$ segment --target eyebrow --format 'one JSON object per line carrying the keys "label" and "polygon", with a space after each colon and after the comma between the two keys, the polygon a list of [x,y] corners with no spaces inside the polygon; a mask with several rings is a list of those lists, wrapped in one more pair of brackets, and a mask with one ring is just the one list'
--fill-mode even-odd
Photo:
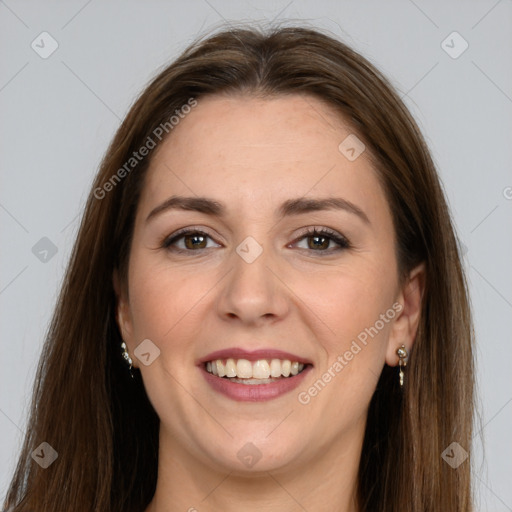
{"label": "eyebrow", "polygon": [[[297,215],[324,210],[344,210],[357,216],[367,224],[371,223],[363,210],[351,202],[343,198],[334,197],[332,198],[301,198],[286,200],[280,207],[277,214],[281,217]],[[195,197],[171,196],[166,200],[151,211],[146,219],[146,223],[155,217],[164,212],[171,210],[177,210],[194,211],[208,215],[223,218],[227,216],[227,210],[226,206],[216,200],[205,197]]]}

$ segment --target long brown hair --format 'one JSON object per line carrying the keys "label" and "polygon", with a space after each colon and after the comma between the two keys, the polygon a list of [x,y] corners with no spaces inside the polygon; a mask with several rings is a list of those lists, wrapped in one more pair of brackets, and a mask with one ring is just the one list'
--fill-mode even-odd
{"label": "long brown hair", "polygon": [[[358,478],[360,511],[463,512],[473,509],[469,458],[455,469],[444,461],[440,454],[454,441],[469,452],[473,428],[474,390],[473,332],[466,284],[458,245],[440,182],[427,147],[414,120],[386,78],[363,57],[325,32],[303,27],[259,29],[240,27],[200,38],[152,81],[130,110],[109,147],[91,191],[38,368],[29,423],[20,458],[4,506],[15,511],[140,512],[148,505],[156,488],[159,420],[148,399],[138,370],[132,380],[121,356],[121,338],[115,319],[116,299],[111,278],[116,268],[126,286],[128,260],[137,205],[151,153],[126,172],[118,172],[161,125],[192,98],[199,103],[204,95],[233,93],[271,97],[283,94],[305,94],[321,99],[341,115],[367,147],[386,192],[397,236],[397,256],[402,277],[420,262],[425,262],[427,279],[419,330],[409,360],[404,390],[400,390],[395,368],[385,366],[370,404]],[[33,461],[30,454],[44,441],[59,453],[54,463],[45,470]]]}

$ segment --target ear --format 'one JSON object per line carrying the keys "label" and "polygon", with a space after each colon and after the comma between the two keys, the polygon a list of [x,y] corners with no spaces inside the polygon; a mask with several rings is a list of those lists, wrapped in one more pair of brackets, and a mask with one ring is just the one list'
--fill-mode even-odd
{"label": "ear", "polygon": [[[116,297],[116,321],[120,331],[123,340],[126,344],[129,353],[132,354],[133,340],[133,324],[129,300],[127,287],[122,285],[119,277],[118,270],[114,268],[113,277],[113,286]],[[135,358],[131,356],[133,362],[131,366],[136,367]]]}
{"label": "ear", "polygon": [[401,307],[391,329],[386,354],[386,363],[390,366],[397,366],[399,358],[395,351],[403,344],[409,353],[416,338],[422,308],[422,301],[425,288],[426,274],[425,264],[421,263],[411,271],[397,297],[396,301]]}

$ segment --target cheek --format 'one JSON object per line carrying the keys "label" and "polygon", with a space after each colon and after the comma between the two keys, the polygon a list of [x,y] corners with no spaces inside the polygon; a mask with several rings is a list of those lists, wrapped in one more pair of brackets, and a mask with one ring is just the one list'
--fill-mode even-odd
{"label": "cheek", "polygon": [[[316,283],[313,294],[310,282],[310,302],[330,329],[331,335],[334,331],[333,345],[337,345],[335,339],[345,340],[355,338],[378,321],[381,315],[387,312],[392,306],[396,289],[394,272],[386,272],[384,266],[366,261],[359,268],[355,266],[334,272],[322,284]],[[379,322],[380,331],[388,331]]]}
{"label": "cheek", "polygon": [[[359,264],[334,271],[327,282],[328,286],[315,284],[314,295],[319,302],[313,307],[324,325],[329,326],[324,335],[317,337],[325,355],[319,368],[316,383],[314,389],[305,390],[318,407],[328,407],[334,417],[344,417],[347,411],[362,414],[372,395],[385,362],[388,336],[396,314],[393,306],[396,290],[396,275],[393,258],[387,259],[383,253],[382,258],[362,258]],[[319,399],[312,398],[320,394]]]}
{"label": "cheek", "polygon": [[[132,313],[135,346],[145,339],[150,339],[160,350],[158,357],[149,366],[139,365],[149,399],[161,419],[165,419],[167,424],[174,424],[172,414],[178,412],[180,417],[184,418],[191,397],[180,383],[189,382],[191,367],[194,363],[194,341],[200,339],[204,321],[204,308],[201,301],[208,289],[212,288],[215,284],[213,276],[211,283],[207,282],[209,278],[207,274],[186,272],[160,263],[155,264],[148,255],[136,256],[132,260],[130,288],[130,305]],[[190,383],[184,387],[190,388]]]}
{"label": "cheek", "polygon": [[168,270],[162,271],[155,268],[151,271],[141,271],[134,280],[130,289],[134,328],[134,333],[139,337],[153,338],[162,343],[169,337],[175,338],[175,344],[179,344],[179,339],[172,336],[178,330],[181,322],[189,323],[194,316],[194,307],[205,292],[206,282],[186,276],[177,272]]}
{"label": "cheek", "polygon": [[335,431],[353,426],[356,420],[363,417],[373,394],[385,361],[388,337],[395,314],[393,307],[393,288],[384,279],[378,283],[383,287],[375,286],[376,282],[365,281],[345,275],[332,280],[332,288],[325,302],[322,321],[329,326],[325,336],[316,339],[322,345],[324,356],[308,386],[299,390],[298,400],[313,417],[320,416],[325,420],[321,427],[323,437],[328,438]]}

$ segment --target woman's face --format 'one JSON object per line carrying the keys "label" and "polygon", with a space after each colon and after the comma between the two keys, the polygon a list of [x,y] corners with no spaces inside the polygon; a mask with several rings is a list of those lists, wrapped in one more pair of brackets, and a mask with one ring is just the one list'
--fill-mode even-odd
{"label": "woman's face", "polygon": [[[199,99],[197,107],[181,121],[155,151],[138,207],[129,263],[127,295],[120,295],[118,321],[132,359],[141,371],[146,391],[161,421],[161,445],[187,460],[234,472],[302,468],[320,456],[350,457],[360,451],[368,405],[384,364],[397,365],[397,346],[412,344],[417,323],[418,287],[412,282],[399,287],[392,216],[377,176],[359,142],[337,113],[312,96],[289,95],[268,99],[213,96]],[[180,196],[188,199],[170,204],[168,199]],[[192,233],[173,236],[185,227]],[[224,371],[240,380],[218,376]]]}

